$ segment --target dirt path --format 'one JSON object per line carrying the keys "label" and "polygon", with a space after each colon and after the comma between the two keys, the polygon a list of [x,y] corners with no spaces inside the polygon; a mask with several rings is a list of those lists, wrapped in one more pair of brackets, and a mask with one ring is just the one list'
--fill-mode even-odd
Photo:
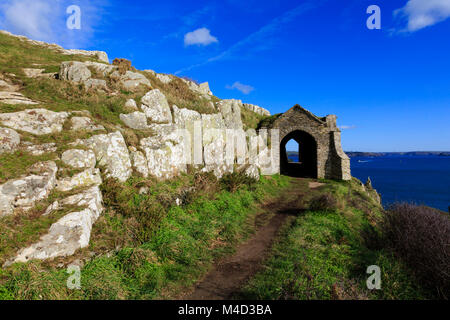
{"label": "dirt path", "polygon": [[261,221],[270,216],[269,221],[259,228],[253,236],[249,240],[238,247],[235,254],[218,262],[205,278],[197,284],[192,293],[182,298],[189,300],[212,300],[231,299],[248,281],[253,276],[260,270],[262,263],[267,257],[280,229],[290,216],[297,214],[302,208],[302,194],[308,187],[308,183],[302,179],[294,179],[292,187],[279,198],[267,204],[262,207],[262,213],[257,220]]}

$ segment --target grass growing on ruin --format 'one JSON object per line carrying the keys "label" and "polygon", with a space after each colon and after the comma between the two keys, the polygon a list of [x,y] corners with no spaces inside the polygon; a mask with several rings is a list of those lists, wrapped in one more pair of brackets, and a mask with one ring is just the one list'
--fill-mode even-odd
{"label": "grass growing on ruin", "polygon": [[[305,212],[284,228],[280,241],[273,247],[271,256],[264,265],[264,269],[248,283],[238,298],[257,299],[299,299],[303,300],[330,299],[419,299],[434,298],[433,294],[424,290],[413,276],[411,270],[389,251],[384,249],[377,241],[379,232],[373,218],[381,216],[380,208],[367,210],[371,215],[367,215],[364,208],[354,208],[349,202],[355,201],[360,192],[353,182],[328,182],[317,204],[314,198],[309,202],[312,209]],[[381,290],[369,291],[366,286],[366,281],[369,276],[366,272],[369,265],[377,265],[381,268],[382,276]],[[369,198],[361,201],[370,206],[375,205]]]}
{"label": "grass growing on ruin", "polygon": [[260,122],[267,118],[267,116],[261,115],[258,114],[252,111],[245,108],[241,108],[241,116],[244,128],[244,130],[251,129],[257,129]]}
{"label": "grass growing on ruin", "polygon": [[[235,245],[247,238],[253,230],[257,203],[268,197],[276,196],[289,185],[289,179],[281,176],[265,177],[259,182],[251,185],[243,185],[234,192],[227,191],[226,186],[203,175],[186,175],[165,183],[133,177],[119,191],[113,191],[115,185],[106,186],[105,200],[109,198],[108,209],[94,227],[90,248],[79,251],[73,259],[85,258],[91,252],[97,252],[97,257],[87,262],[82,269],[81,290],[70,290],[66,288],[67,275],[66,270],[54,266],[65,260],[61,258],[51,262],[31,262],[27,264],[17,264],[0,272],[0,298],[31,299],[147,299],[172,298],[194,283],[208,270],[215,259],[226,254],[231,253]],[[181,206],[174,205],[173,198],[182,196],[185,204]],[[151,186],[149,193],[141,195],[136,191],[144,186]],[[203,186],[196,190],[185,188],[192,185],[193,179]],[[151,206],[153,210],[148,217],[141,214],[142,210]],[[128,196],[132,191],[134,195],[125,201],[114,203],[117,199]],[[151,221],[158,224],[147,230]],[[155,215],[162,215],[161,219],[156,219]]]}
{"label": "grass growing on ruin", "polygon": [[20,151],[16,151],[18,152],[7,154],[9,153],[1,154],[0,157],[0,185],[11,179],[16,178],[28,172],[29,167],[38,162],[51,160],[55,158],[55,154],[46,154],[39,156],[34,156],[26,152]]}

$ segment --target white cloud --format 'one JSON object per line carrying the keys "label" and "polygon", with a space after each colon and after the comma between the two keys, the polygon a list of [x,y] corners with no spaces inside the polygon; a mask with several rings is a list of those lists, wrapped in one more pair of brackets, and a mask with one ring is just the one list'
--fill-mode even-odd
{"label": "white cloud", "polygon": [[354,125],[343,125],[338,127],[342,130],[347,130],[354,129],[357,127]]}
{"label": "white cloud", "polygon": [[226,88],[231,90],[235,89],[247,95],[248,94],[255,90],[253,86],[243,84],[238,81],[231,85],[232,86],[227,85]]}
{"label": "white cloud", "polygon": [[414,32],[416,31],[443,21],[450,17],[450,0],[409,0],[407,4],[403,7],[394,11],[394,16],[399,17],[407,21],[406,26],[400,31],[407,32]]}
{"label": "white cloud", "polygon": [[243,53],[250,53],[251,50],[256,49],[260,50],[263,49],[268,49],[270,46],[270,39],[276,38],[276,36],[282,29],[286,25],[295,21],[298,17],[315,8],[322,3],[316,0],[312,0],[304,3],[291,10],[287,11],[281,15],[275,18],[267,24],[263,26],[257,31],[249,35],[245,38],[239,41],[226,50],[215,56],[210,58],[205,61],[183,68],[175,72],[176,75],[180,74],[216,61],[218,61],[235,56],[242,58]]}
{"label": "white cloud", "polygon": [[[0,28],[8,31],[14,34],[27,36],[32,39],[55,43],[67,48],[79,48],[90,45],[94,33],[95,27],[101,20],[102,12],[102,7],[108,0],[102,0],[96,1],[94,6],[90,0],[80,0],[76,1],[70,0],[3,0],[0,4]],[[70,15],[66,13],[66,9],[73,4],[79,5],[81,12],[81,30],[68,30],[66,22]]]}
{"label": "white cloud", "polygon": [[218,39],[210,34],[210,30],[206,28],[200,28],[196,30],[185,34],[184,39],[184,43],[186,46],[193,45],[201,45],[206,46],[213,43],[217,43]]}

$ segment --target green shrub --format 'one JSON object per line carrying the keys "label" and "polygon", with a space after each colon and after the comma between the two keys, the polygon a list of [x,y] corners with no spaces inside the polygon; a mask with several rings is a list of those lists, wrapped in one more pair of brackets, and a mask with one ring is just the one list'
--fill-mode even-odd
{"label": "green shrub", "polygon": [[311,199],[310,206],[310,210],[315,211],[323,211],[330,212],[335,211],[338,207],[338,202],[334,195],[330,193],[324,193],[326,194],[321,194]]}
{"label": "green shrub", "polygon": [[233,193],[243,186],[247,186],[251,187],[254,186],[257,181],[257,180],[247,175],[243,172],[238,172],[234,171],[236,172],[226,174],[220,179],[220,183],[223,189]]}

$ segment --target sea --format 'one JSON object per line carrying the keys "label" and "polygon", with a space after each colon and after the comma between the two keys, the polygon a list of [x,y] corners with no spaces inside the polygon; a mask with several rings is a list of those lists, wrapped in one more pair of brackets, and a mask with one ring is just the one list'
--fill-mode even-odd
{"label": "sea", "polygon": [[[355,157],[351,158],[351,167],[352,175],[365,183],[368,177],[370,177],[373,187],[381,194],[383,206],[387,207],[392,204],[398,202],[406,202],[420,205],[424,205],[439,209],[448,213],[450,204],[450,157],[433,155],[426,156],[410,155],[388,155],[377,157]],[[294,155],[291,160],[296,160]]]}

